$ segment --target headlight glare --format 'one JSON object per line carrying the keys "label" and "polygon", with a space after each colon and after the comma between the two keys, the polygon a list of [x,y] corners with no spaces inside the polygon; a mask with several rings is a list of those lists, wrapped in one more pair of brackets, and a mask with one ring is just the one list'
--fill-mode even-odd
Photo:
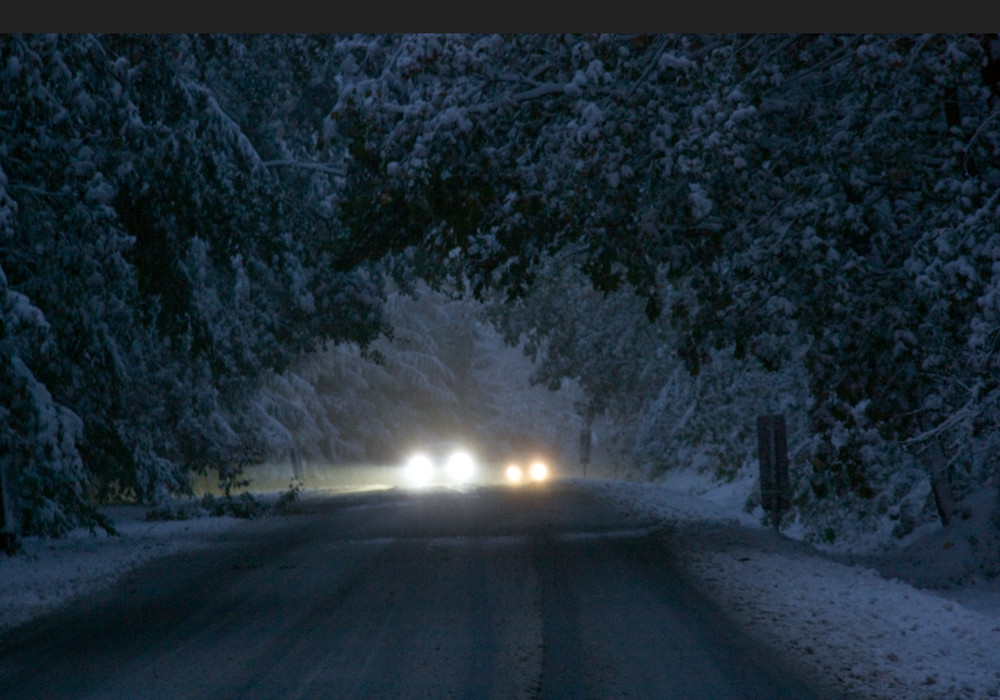
{"label": "headlight glare", "polygon": [[545,480],[548,476],[548,469],[545,463],[539,461],[531,464],[530,471],[531,478],[536,481],[540,481]]}
{"label": "headlight glare", "polygon": [[433,463],[430,458],[425,455],[414,455],[408,462],[406,468],[407,476],[411,482],[416,485],[424,485],[428,483],[432,480],[434,472]]}
{"label": "headlight glare", "polygon": [[462,483],[471,480],[475,474],[476,468],[474,460],[468,452],[460,451],[451,455],[448,459],[446,466],[447,471],[452,480]]}

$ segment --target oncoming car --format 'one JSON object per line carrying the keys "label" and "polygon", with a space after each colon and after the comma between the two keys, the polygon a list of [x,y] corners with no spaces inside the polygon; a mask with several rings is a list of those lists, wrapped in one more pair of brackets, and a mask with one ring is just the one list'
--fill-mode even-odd
{"label": "oncoming car", "polygon": [[479,476],[480,466],[470,450],[459,443],[451,442],[443,442],[428,445],[411,453],[404,463],[404,474],[406,482],[413,486],[422,486],[446,484],[460,485],[475,482]]}
{"label": "oncoming car", "polygon": [[552,476],[547,461],[537,458],[528,460],[511,460],[507,462],[504,472],[506,482],[513,485],[524,483],[539,483],[547,480]]}
{"label": "oncoming car", "polygon": [[465,443],[454,441],[441,441],[427,444],[408,453],[402,464],[403,482],[410,487],[504,484],[512,486],[544,483],[554,478],[550,462],[534,449],[494,450],[485,458]]}

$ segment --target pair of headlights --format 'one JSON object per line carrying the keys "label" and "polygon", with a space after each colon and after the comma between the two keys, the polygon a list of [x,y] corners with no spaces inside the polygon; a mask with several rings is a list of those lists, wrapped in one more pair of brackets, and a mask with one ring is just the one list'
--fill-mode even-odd
{"label": "pair of headlights", "polygon": [[[460,450],[452,453],[442,462],[437,462],[426,454],[420,453],[410,458],[406,465],[405,470],[408,481],[415,486],[424,486],[437,481],[442,481],[459,484],[470,483],[475,477],[478,469],[476,462],[469,452]],[[521,483],[526,481],[541,482],[549,478],[549,468],[543,461],[533,461],[525,471],[518,464],[509,464],[505,473],[507,482],[513,484]]]}
{"label": "pair of headlights", "polygon": [[[455,483],[465,483],[472,480],[476,472],[476,462],[469,453],[462,451],[457,451],[448,456],[442,465],[445,479]],[[438,474],[439,466],[428,456],[421,453],[412,457],[406,465],[406,471],[409,481],[415,485],[427,485],[442,475]]]}
{"label": "pair of headlights", "polygon": [[507,467],[506,474],[508,481],[512,483],[521,483],[526,477],[532,481],[538,482],[543,481],[548,478],[548,468],[546,464],[540,461],[536,461],[531,464],[526,475],[519,465],[513,464]]}

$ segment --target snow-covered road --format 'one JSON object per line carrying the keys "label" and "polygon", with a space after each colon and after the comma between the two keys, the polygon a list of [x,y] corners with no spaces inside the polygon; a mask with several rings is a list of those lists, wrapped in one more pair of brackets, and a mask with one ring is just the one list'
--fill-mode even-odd
{"label": "snow-covered road", "polygon": [[80,700],[84,698],[316,698],[457,697],[497,699],[656,697],[661,700],[688,698],[814,700],[827,696],[792,664],[778,664],[721,617],[710,600],[676,574],[657,527],[640,527],[635,518],[603,506],[576,484],[554,483],[540,487],[396,490],[346,497],[316,497],[303,514],[259,521],[216,534],[218,546],[159,559],[95,594],[0,637],[0,697]]}
{"label": "snow-covered road", "polygon": [[[942,590],[921,590],[905,580],[925,578],[955,549],[941,543],[951,541],[928,535],[918,553],[909,552],[910,569],[901,565],[902,557],[847,557],[821,552],[765,528],[740,508],[745,497],[738,485],[710,490],[679,482],[657,485],[591,479],[574,481],[572,485],[596,495],[626,517],[660,531],[674,553],[675,563],[731,616],[746,635],[774,648],[776,656],[810,668],[846,698],[899,699],[1000,698],[1000,595],[997,584],[981,580]],[[0,559],[0,632],[10,629],[83,594],[107,587],[142,564],[175,552],[216,546],[218,537],[251,524],[227,517],[170,522],[144,522],[142,508],[117,508],[114,512],[122,537],[95,536],[83,531],[58,541],[26,540],[24,555]]]}

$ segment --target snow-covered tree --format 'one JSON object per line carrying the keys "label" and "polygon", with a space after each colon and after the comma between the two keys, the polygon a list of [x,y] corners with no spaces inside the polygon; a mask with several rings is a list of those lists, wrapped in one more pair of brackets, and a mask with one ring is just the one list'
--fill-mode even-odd
{"label": "snow-covered tree", "polygon": [[[456,249],[476,288],[495,283],[518,294],[532,280],[544,253],[572,245],[584,251],[580,265],[602,291],[630,282],[654,318],[662,308],[674,324],[688,369],[696,373],[710,352],[732,346],[737,360],[748,353],[770,370],[802,361],[814,399],[809,422],[819,437],[809,458],[816,498],[875,497],[877,454],[899,444],[925,465],[943,522],[953,517],[955,499],[976,480],[965,472],[952,428],[975,413],[981,423],[991,412],[973,410],[992,387],[963,351],[971,340],[983,352],[981,311],[988,294],[997,211],[997,41],[994,35],[788,35],[736,36],[526,35],[390,36],[356,38],[339,45],[345,54],[336,117],[350,144],[346,221],[400,244],[422,240],[431,266]],[[659,286],[659,274],[692,295],[674,299]]]}
{"label": "snow-covered tree", "polygon": [[[353,464],[359,461],[394,463],[416,445],[447,439],[470,441],[486,455],[497,455],[527,444],[546,447],[555,457],[576,462],[573,452],[579,420],[573,405],[579,397],[569,382],[564,390],[556,392],[531,384],[532,366],[520,348],[510,347],[485,318],[483,305],[466,296],[452,296],[417,283],[410,291],[390,290],[387,301],[387,317],[393,329],[391,335],[378,340],[363,351],[356,345],[340,344],[306,357],[262,387],[256,400],[275,421],[275,429],[287,438],[287,447],[296,449],[303,463],[324,465]],[[276,461],[283,461],[289,456],[276,454]]]}
{"label": "snow-covered tree", "polygon": [[[652,437],[670,424],[736,449],[748,439],[721,435],[674,406],[693,399],[704,416],[727,416],[759,405],[753,386],[787,387],[804,412],[799,497],[871,505],[900,488],[893,474],[922,469],[942,522],[962,512],[961,496],[996,476],[998,278],[1000,43],[996,35],[897,35],[391,34],[387,35],[6,35],[0,39],[0,258],[9,290],[43,313],[54,352],[44,364],[21,360],[54,403],[83,418],[77,449],[95,494],[150,499],[184,487],[191,470],[233,474],[243,464],[279,452],[360,453],[376,442],[375,433],[423,414],[448,425],[483,369],[467,361],[485,336],[430,334],[437,303],[397,322],[397,345],[377,345],[383,366],[362,361],[385,331],[383,263],[404,293],[422,276],[433,290],[469,288],[480,297],[534,298],[537,323],[507,328],[539,353],[538,379],[577,378],[592,412],[633,416],[635,457],[652,466],[675,456]],[[421,410],[391,409],[386,424],[361,437],[359,414],[404,387],[427,397]],[[309,363],[333,353],[344,370],[339,381]],[[580,305],[561,303],[561,287]]]}
{"label": "snow-covered tree", "polygon": [[54,401],[48,390],[35,376],[29,363],[38,365],[52,360],[53,346],[50,327],[41,311],[23,295],[9,289],[4,271],[0,267],[0,468],[3,472],[3,484],[11,493],[3,493],[4,502],[0,510],[6,522],[0,523],[0,530],[8,530],[15,535],[60,535],[80,524],[111,526],[98,515],[89,498],[90,480],[82,462],[78,447],[83,437],[83,421],[68,408]]}
{"label": "snow-covered tree", "polygon": [[[294,79],[272,93],[265,87],[246,97],[219,77],[244,73],[253,39],[172,35],[7,35],[0,42],[0,165],[4,174],[4,211],[0,256],[12,292],[29,299],[46,317],[53,351],[45,362],[31,366],[33,378],[60,404],[84,419],[76,442],[94,497],[154,499],[185,489],[191,471],[215,470],[228,474],[268,453],[260,423],[264,415],[249,401],[257,384],[329,339],[368,343],[383,329],[378,286],[356,269],[337,264],[339,249],[328,211],[332,185],[286,177],[278,132],[301,151],[323,120],[291,119],[295,106],[282,104],[277,96],[295,94]],[[299,39],[274,40],[273,53],[292,57]],[[318,146],[313,145],[310,171],[326,177]],[[265,161],[248,135],[267,140]],[[261,74],[276,80],[278,59]],[[261,106],[249,98],[267,94],[273,99]]]}

